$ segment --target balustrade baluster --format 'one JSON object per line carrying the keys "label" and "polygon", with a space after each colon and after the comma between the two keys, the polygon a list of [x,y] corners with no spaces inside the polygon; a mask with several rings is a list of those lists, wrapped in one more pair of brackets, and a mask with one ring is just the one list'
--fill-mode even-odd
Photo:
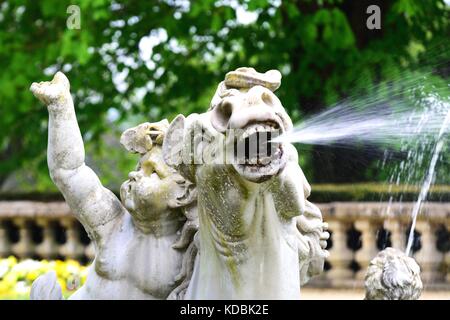
{"label": "balustrade baluster", "polygon": [[418,220],[416,224],[416,230],[421,233],[421,249],[414,255],[417,261],[421,268],[421,277],[423,282],[431,282],[435,281],[442,280],[443,277],[439,271],[440,266],[443,261],[443,254],[437,250],[437,244],[437,235],[436,237],[437,226],[431,222],[427,220]]}
{"label": "balustrade baluster", "polygon": [[55,258],[58,254],[58,245],[55,238],[55,231],[52,224],[51,220],[44,218],[37,218],[36,223],[43,229],[43,241],[36,247],[36,251],[39,256],[46,259],[50,259]]}
{"label": "balustrade baluster", "polygon": [[406,237],[405,232],[406,230],[403,224],[400,220],[399,220],[390,219],[385,222],[385,228],[391,233],[391,237],[390,237],[392,245],[392,247],[399,250],[404,251],[406,247]]}
{"label": "balustrade baluster", "polygon": [[8,257],[11,253],[11,243],[9,238],[8,233],[7,227],[4,220],[0,220],[0,258],[4,258]]}
{"label": "balustrade baluster", "polygon": [[444,269],[446,273],[446,281],[449,285],[450,283],[450,251],[447,251],[446,256],[446,258],[445,269]]}
{"label": "balustrade baluster", "polygon": [[86,247],[85,252],[86,257],[91,261],[95,258],[95,247],[93,242],[91,241],[89,245]]}
{"label": "balustrade baluster", "polygon": [[30,225],[30,221],[24,218],[13,218],[13,222],[19,229],[19,241],[12,246],[12,250],[15,255],[20,258],[28,258],[33,256],[35,247],[32,240],[32,234]]}
{"label": "balustrade baluster", "polygon": [[376,256],[378,252],[377,243],[376,233],[379,228],[379,224],[373,221],[368,219],[364,219],[355,222],[355,226],[357,230],[361,232],[362,244],[361,248],[356,253],[355,258],[361,269],[357,272],[356,277],[359,280],[364,280],[370,261]]}
{"label": "balustrade baluster", "polygon": [[60,247],[60,254],[68,259],[80,259],[84,254],[84,250],[83,246],[80,241],[79,232],[79,226],[77,221],[73,217],[69,217],[61,220],[61,224],[63,225],[66,230],[66,243]]}
{"label": "balustrade baluster", "polygon": [[333,286],[338,286],[345,285],[353,277],[353,273],[350,268],[350,264],[353,258],[353,253],[347,246],[347,238],[346,231],[350,228],[350,223],[339,220],[327,220],[331,234],[332,246],[329,251],[330,255],[328,261],[331,265],[332,268],[327,272],[327,279],[331,282]]}

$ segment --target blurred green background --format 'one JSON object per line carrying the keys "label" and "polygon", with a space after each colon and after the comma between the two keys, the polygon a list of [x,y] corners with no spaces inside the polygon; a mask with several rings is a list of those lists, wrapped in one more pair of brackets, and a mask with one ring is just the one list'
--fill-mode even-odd
{"label": "blurred green background", "polygon": [[[128,154],[118,143],[121,131],[142,122],[169,119],[180,113],[205,112],[217,85],[227,72],[241,66],[251,66],[262,72],[278,68],[283,74],[282,87],[276,92],[295,123],[347,97],[375,95],[381,83],[395,84],[396,79],[416,79],[424,86],[449,90],[450,64],[450,6],[443,0],[394,0],[390,1],[342,0],[222,0],[168,0],[134,1],[79,0],[60,1],[9,0],[0,2],[0,184],[2,191],[56,191],[49,177],[46,162],[47,110],[30,94],[29,87],[33,81],[48,80],[59,69],[70,78],[79,123],[85,142],[89,165],[97,172],[105,185],[116,190],[138,159]],[[331,147],[302,147],[300,151],[301,164],[310,182],[348,183],[385,181],[387,173],[378,165],[382,151],[341,150]],[[376,3],[381,9],[381,30],[370,30],[366,27],[367,7]],[[70,14],[66,12],[69,5],[77,5],[80,9],[80,29],[69,29],[66,24]],[[448,159],[444,159],[438,177],[448,176]]]}

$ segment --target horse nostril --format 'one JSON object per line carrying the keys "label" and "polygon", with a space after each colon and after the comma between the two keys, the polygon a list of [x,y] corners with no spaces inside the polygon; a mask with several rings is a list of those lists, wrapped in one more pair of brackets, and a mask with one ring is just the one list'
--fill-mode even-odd
{"label": "horse nostril", "polygon": [[229,121],[232,115],[233,111],[233,105],[230,101],[224,100],[223,100],[221,104],[217,106],[213,113],[213,119],[212,117],[214,127],[218,130],[222,132],[226,130]]}
{"label": "horse nostril", "polygon": [[273,106],[274,104],[273,98],[272,98],[271,94],[267,92],[263,92],[261,96],[262,101],[267,105],[269,106]]}
{"label": "horse nostril", "polygon": [[129,180],[134,181],[136,181],[138,174],[136,171],[133,171],[129,173],[128,176]]}
{"label": "horse nostril", "polygon": [[220,108],[220,112],[222,113],[224,119],[228,122],[231,116],[233,111],[233,107],[231,103],[230,102],[226,102],[222,104]]}

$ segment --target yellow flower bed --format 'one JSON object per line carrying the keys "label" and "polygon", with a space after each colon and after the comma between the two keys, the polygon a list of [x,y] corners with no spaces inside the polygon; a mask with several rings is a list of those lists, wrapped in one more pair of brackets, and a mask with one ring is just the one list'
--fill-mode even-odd
{"label": "yellow flower bed", "polygon": [[63,261],[57,260],[53,261],[41,260],[40,261],[28,259],[19,261],[13,256],[5,259],[0,259],[0,299],[26,299],[29,297],[31,286],[34,280],[41,275],[49,271],[55,271],[64,296],[68,296],[83,284],[87,275],[87,267],[80,265],[78,261],[70,260]]}

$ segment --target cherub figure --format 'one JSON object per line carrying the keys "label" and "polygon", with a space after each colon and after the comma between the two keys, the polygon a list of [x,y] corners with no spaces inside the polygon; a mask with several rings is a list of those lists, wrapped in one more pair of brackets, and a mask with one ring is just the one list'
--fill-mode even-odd
{"label": "cherub figure", "polygon": [[[31,90],[36,97],[47,105],[49,114],[48,155],[48,165],[52,179],[62,193],[72,212],[84,227],[95,246],[95,258],[90,268],[86,283],[72,295],[70,299],[181,299],[188,282],[189,258],[196,254],[192,238],[197,228],[196,205],[196,192],[193,184],[165,164],[162,158],[162,144],[168,125],[167,119],[156,123],[145,123],[124,132],[121,138],[121,142],[127,150],[141,155],[136,170],[129,173],[128,180],[123,183],[120,190],[121,201],[109,190],[104,187],[94,172],[85,163],[85,152],[81,134],[78,125],[68,79],[59,71],[50,82],[32,83]],[[33,286],[31,296],[35,299],[56,299],[61,298],[54,275],[50,274],[36,280]]]}

